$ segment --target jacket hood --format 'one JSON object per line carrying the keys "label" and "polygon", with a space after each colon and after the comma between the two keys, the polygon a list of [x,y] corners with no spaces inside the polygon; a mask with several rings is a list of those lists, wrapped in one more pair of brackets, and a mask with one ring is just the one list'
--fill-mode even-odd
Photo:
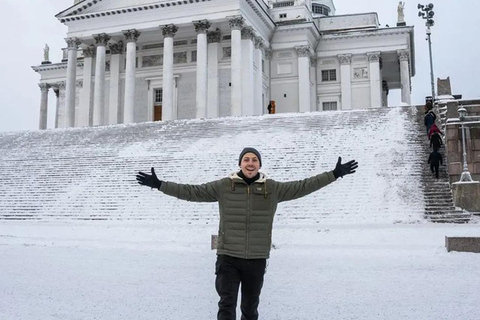
{"label": "jacket hood", "polygon": [[[244,180],[239,176],[237,172],[232,172],[229,176],[229,177],[232,181],[233,182],[244,182]],[[267,179],[266,175],[264,173],[260,172],[259,171],[260,176],[259,179],[256,180],[255,183],[265,183]]]}

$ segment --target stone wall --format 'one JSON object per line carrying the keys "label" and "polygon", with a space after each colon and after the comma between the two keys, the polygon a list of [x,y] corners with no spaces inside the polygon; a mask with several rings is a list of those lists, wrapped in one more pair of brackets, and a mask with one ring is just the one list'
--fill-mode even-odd
{"label": "stone wall", "polygon": [[[461,104],[467,111],[467,118],[465,121],[465,142],[467,166],[473,180],[480,181],[480,101],[470,100],[444,100],[439,102],[437,111],[440,115],[442,125],[445,135],[446,155],[448,166],[448,171],[450,183],[453,187],[454,183],[458,182],[463,171],[463,153],[461,124],[459,120],[458,109]],[[480,200],[480,193],[473,198],[479,199],[474,204],[472,208],[478,208]],[[456,205],[461,206],[457,202]]]}

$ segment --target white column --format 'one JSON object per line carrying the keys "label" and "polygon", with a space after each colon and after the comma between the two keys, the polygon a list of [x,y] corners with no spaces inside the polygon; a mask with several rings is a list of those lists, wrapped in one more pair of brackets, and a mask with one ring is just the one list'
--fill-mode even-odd
{"label": "white column", "polygon": [[340,63],[340,69],[341,91],[341,110],[352,110],[352,100],[351,77],[351,54],[343,54],[338,56]]}
{"label": "white column", "polygon": [[219,117],[219,78],[218,63],[220,56],[220,37],[221,35],[219,30],[215,30],[217,31],[208,32],[207,36],[208,44],[208,87],[207,110],[207,118],[214,118]]}
{"label": "white column", "polygon": [[382,89],[380,67],[380,52],[369,52],[367,54],[369,62],[370,85],[371,107],[373,108],[377,108],[382,106]]}
{"label": "white column", "polygon": [[262,63],[263,51],[262,53],[263,45],[263,41],[261,37],[255,37],[255,41],[254,60],[256,68],[254,86],[255,97],[255,101],[253,113],[255,115],[259,115],[263,114],[263,101],[262,97],[263,91],[263,76]]}
{"label": "white column", "polygon": [[273,55],[273,50],[271,49],[265,49],[265,74],[266,74],[268,78],[267,85],[268,85],[266,99],[268,101],[263,101],[262,114],[268,114],[268,110],[267,108],[272,98],[271,97],[271,62]]}
{"label": "white column", "polygon": [[310,81],[310,47],[307,45],[303,46],[299,46],[295,47],[298,57],[298,77],[299,99],[299,112],[309,112],[311,104]]}
{"label": "white column", "polygon": [[39,85],[41,92],[40,114],[39,119],[39,129],[44,131],[47,127],[48,103],[48,92],[50,87],[48,84],[44,83],[40,83]]}
{"label": "white column", "polygon": [[254,93],[254,87],[255,83],[254,76],[254,68],[253,63],[254,55],[254,35],[252,27],[244,27],[241,31],[242,41],[241,39],[242,50],[241,54],[242,66],[242,87],[241,91],[242,95],[241,97],[242,101],[242,115],[249,116],[254,114],[255,105],[256,101]]}
{"label": "white column", "polygon": [[162,104],[162,120],[173,120],[177,118],[177,114],[174,114],[174,89],[173,64],[174,64],[173,55],[174,51],[173,38],[178,29],[174,24],[170,24],[162,27],[162,33],[164,37],[164,44],[163,67],[163,81]]}
{"label": "white column", "polygon": [[410,79],[410,70],[409,66],[410,54],[408,50],[398,50],[397,52],[400,63],[400,67],[401,89],[401,97],[402,102],[407,103],[405,104],[411,105]]}
{"label": "white column", "polygon": [[207,93],[208,87],[207,64],[207,31],[211,24],[206,20],[201,20],[199,21],[194,21],[195,30],[197,33],[197,49],[196,92],[196,118],[205,118],[207,115]]}
{"label": "white column", "polygon": [[96,51],[95,81],[94,95],[93,116],[93,125],[101,125],[105,123],[104,118],[105,107],[104,103],[105,99],[105,78],[106,56],[106,45],[111,37],[104,33],[94,36],[96,43],[97,48]]}
{"label": "white column", "polygon": [[56,115],[55,128],[65,128],[66,126],[65,111],[66,103],[65,105],[66,91],[66,81],[62,81],[57,83],[58,90],[58,94],[56,91],[57,97],[57,106]]}
{"label": "white column", "polygon": [[316,68],[317,62],[317,58],[313,56],[310,59],[310,77],[312,85],[311,90],[311,106],[310,110],[312,111],[316,111],[318,107],[317,104],[317,72]]}
{"label": "white column", "polygon": [[123,60],[122,57],[124,47],[122,41],[109,45],[111,54],[110,65],[110,79],[108,115],[107,124],[117,124],[122,121],[118,115],[119,111],[120,97],[120,71]]}
{"label": "white column", "polygon": [[95,55],[95,48],[93,45],[84,49],[83,50],[84,61],[83,74],[83,87],[80,96],[80,102],[79,111],[76,117],[76,126],[89,126],[90,113],[92,97],[92,86],[93,64],[93,59]]}
{"label": "white column", "polygon": [[229,22],[231,30],[231,116],[238,116],[242,115],[242,46],[241,31],[244,22],[243,17],[239,16],[230,19]]}
{"label": "white column", "polygon": [[75,107],[76,78],[77,58],[77,51],[78,47],[81,43],[79,39],[74,37],[65,39],[67,43],[68,47],[67,77],[66,80],[65,107],[65,118],[64,127],[73,127],[74,125],[75,113],[74,115]]}
{"label": "white column", "polygon": [[134,116],[135,106],[135,92],[136,70],[136,42],[141,33],[135,29],[131,29],[123,31],[124,36],[127,43],[126,47],[126,58],[125,81],[124,108],[123,111],[123,123],[133,123],[135,120]]}

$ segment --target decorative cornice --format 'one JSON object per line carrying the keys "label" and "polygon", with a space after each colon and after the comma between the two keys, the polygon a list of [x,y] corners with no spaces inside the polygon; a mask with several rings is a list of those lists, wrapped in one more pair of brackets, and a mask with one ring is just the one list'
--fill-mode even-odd
{"label": "decorative cornice", "polygon": [[178,30],[178,27],[173,24],[167,24],[169,25],[162,26],[162,34],[165,38],[170,37],[172,37],[173,38]]}
{"label": "decorative cornice", "polygon": [[397,50],[397,53],[399,61],[409,61],[410,57],[410,52],[407,50]]}
{"label": "decorative cornice", "polygon": [[102,34],[93,35],[94,41],[95,39],[95,44],[98,46],[106,46],[111,37],[105,33],[100,33]]}
{"label": "decorative cornice", "polygon": [[207,42],[210,43],[217,43],[221,41],[221,34],[220,29],[217,28],[215,31],[208,31],[207,34]]}
{"label": "decorative cornice", "polygon": [[193,21],[194,26],[197,33],[207,33],[207,32],[211,25],[209,21],[207,20],[200,20],[198,21]]}
{"label": "decorative cornice", "polygon": [[138,39],[141,33],[137,30],[135,29],[131,29],[127,30],[124,30],[122,31],[125,37],[125,39],[127,43],[132,42],[136,42]]}
{"label": "decorative cornice", "polygon": [[310,46],[306,45],[302,45],[304,46],[296,46],[295,49],[297,52],[298,57],[310,57],[311,55]]}
{"label": "decorative cornice", "polygon": [[84,58],[90,58],[94,57],[96,53],[95,47],[94,44],[83,49],[83,54]]}
{"label": "decorative cornice", "polygon": [[322,33],[322,41],[326,41],[339,40],[354,38],[365,38],[372,37],[387,36],[403,34],[408,34],[413,32],[413,27],[411,30],[407,28],[403,27],[404,28],[392,28],[379,30],[377,29],[373,30],[369,30],[353,31],[342,33]]}
{"label": "decorative cornice", "polygon": [[254,27],[248,26],[241,29],[241,36],[242,40],[253,40],[255,35],[254,32],[253,28]]}
{"label": "decorative cornice", "polygon": [[[116,9],[100,12],[89,13],[81,14],[84,10],[89,8],[95,4],[103,0],[92,0],[86,1],[84,0],[83,2],[78,4],[78,7],[74,9],[71,13],[63,17],[58,17],[62,14],[57,15],[57,17],[60,21],[62,23],[74,21],[78,21],[88,19],[100,18],[110,16],[139,12],[151,10],[156,10],[164,8],[174,8],[177,6],[193,4],[197,3],[199,1],[188,0],[190,1],[185,0],[181,1],[177,0],[173,0],[168,2],[164,2],[160,4],[155,4],[135,6],[128,8]],[[202,2],[212,1],[210,0],[202,0]]]}
{"label": "decorative cornice", "polygon": [[123,41],[118,41],[120,42],[114,43],[109,45],[111,55],[112,54],[122,54],[124,51],[124,45]]}
{"label": "decorative cornice", "polygon": [[368,60],[371,62],[379,62],[380,60],[380,56],[381,52],[367,52]]}
{"label": "decorative cornice", "polygon": [[234,16],[236,17],[231,17],[229,20],[229,24],[231,29],[234,30],[242,30],[244,23],[244,18],[241,16]]}
{"label": "decorative cornice", "polygon": [[81,41],[76,37],[72,37],[70,38],[66,38],[65,40],[67,44],[68,50],[77,50],[79,45],[81,44]]}
{"label": "decorative cornice", "polygon": [[352,55],[350,54],[339,54],[341,55],[337,55],[337,56],[339,60],[341,65],[351,64],[352,59]]}
{"label": "decorative cornice", "polygon": [[46,65],[32,66],[32,68],[35,72],[39,72],[55,70],[63,69],[67,69],[67,64],[65,61],[64,63],[50,64]]}

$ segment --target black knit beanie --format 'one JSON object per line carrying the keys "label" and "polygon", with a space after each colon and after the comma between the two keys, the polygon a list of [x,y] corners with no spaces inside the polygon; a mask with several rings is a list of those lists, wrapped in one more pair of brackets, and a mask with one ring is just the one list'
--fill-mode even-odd
{"label": "black knit beanie", "polygon": [[254,148],[250,147],[245,147],[240,154],[239,159],[239,165],[240,167],[243,156],[247,153],[254,153],[257,157],[259,161],[260,165],[260,167],[262,166],[262,162],[260,153]]}

